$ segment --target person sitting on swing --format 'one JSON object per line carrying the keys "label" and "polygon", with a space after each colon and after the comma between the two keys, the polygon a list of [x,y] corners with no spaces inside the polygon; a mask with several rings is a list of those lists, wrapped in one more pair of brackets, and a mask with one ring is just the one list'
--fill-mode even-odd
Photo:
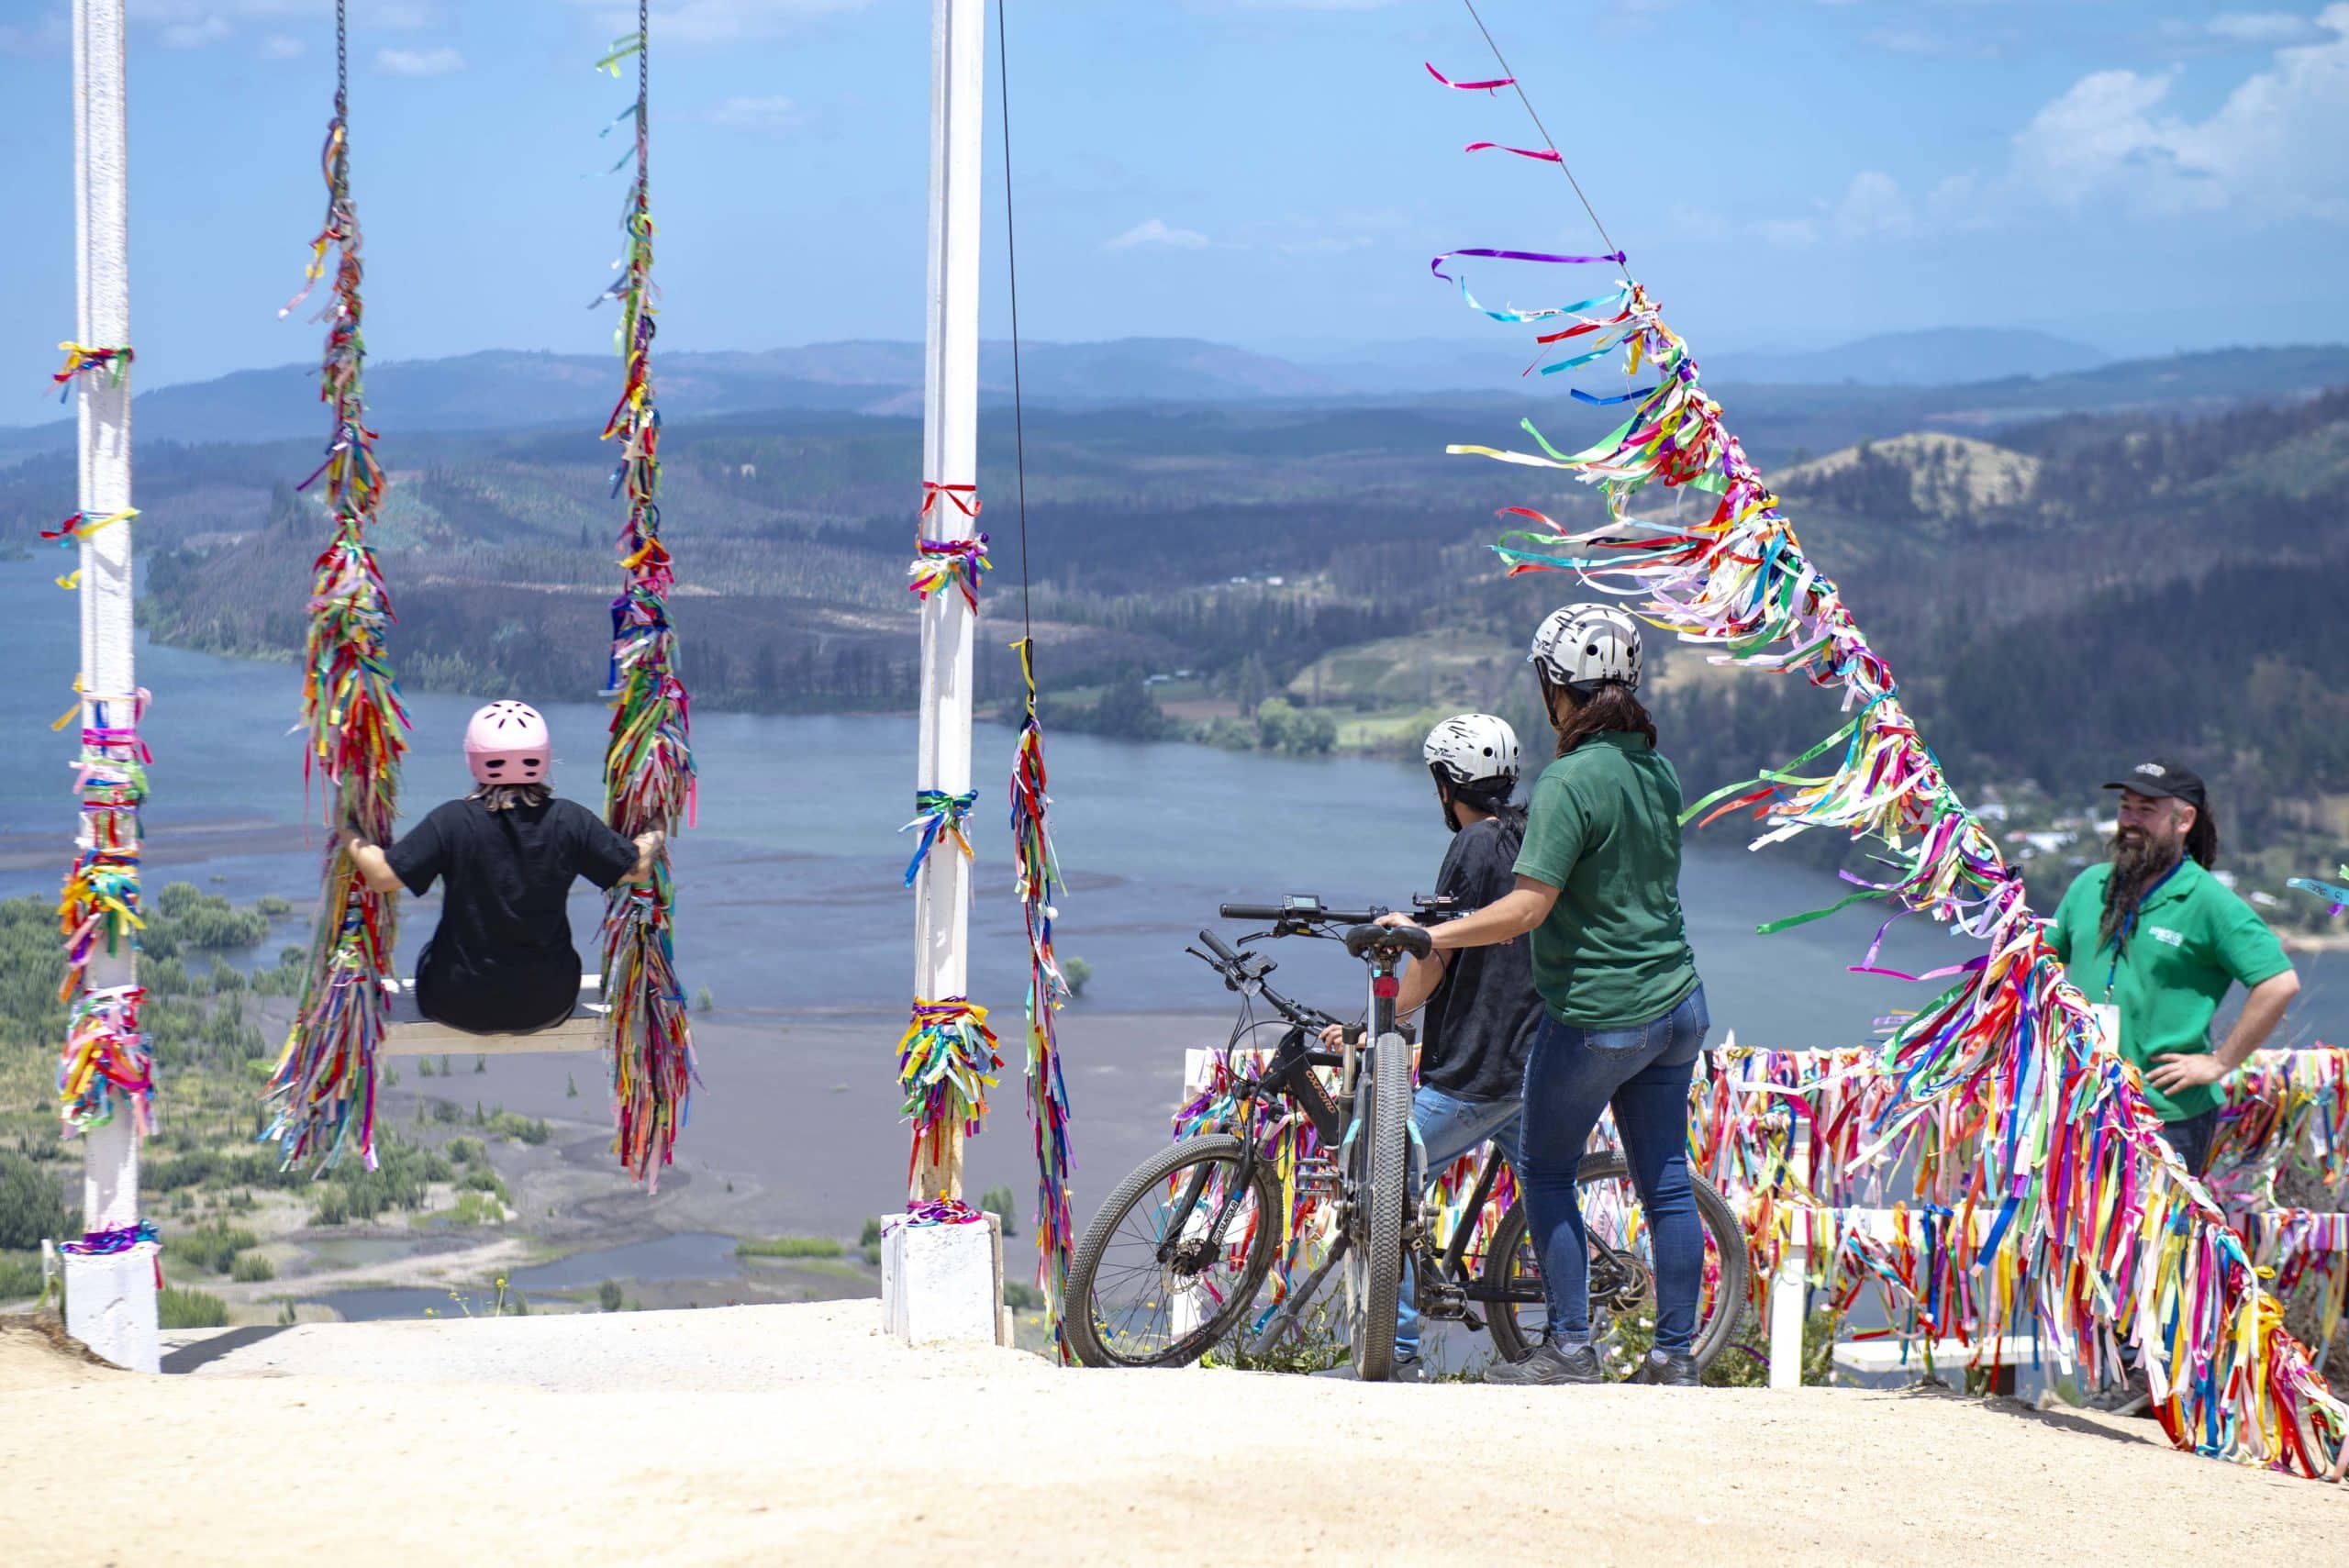
{"label": "person sitting on swing", "polygon": [[348,829],[345,848],[368,887],[381,894],[426,894],[437,879],[447,883],[440,924],[418,958],[416,984],[419,1011],[430,1020],[473,1034],[520,1034],[550,1029],[572,1017],[583,974],[565,909],[570,887],[582,875],[601,889],[648,878],[664,839],[657,830],[629,840],[581,804],[555,796],[548,784],[551,742],[544,717],[525,703],[500,700],[479,709],[468,723],[463,750],[476,786],[468,795],[441,804],[387,850]]}

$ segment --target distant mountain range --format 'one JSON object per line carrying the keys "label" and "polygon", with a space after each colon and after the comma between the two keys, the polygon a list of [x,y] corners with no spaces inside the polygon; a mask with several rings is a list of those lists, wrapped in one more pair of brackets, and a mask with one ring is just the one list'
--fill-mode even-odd
{"label": "distant mountain range", "polygon": [[[2081,371],[2110,362],[2115,357],[2090,345],[2033,331],[1977,328],[1953,328],[1876,335],[1825,350],[1722,351],[1702,356],[1709,380],[1725,384],[1796,384],[1947,385]],[[1268,344],[1270,350],[1354,391],[1381,394],[1415,393],[1435,388],[1496,387],[1516,380],[1531,351],[1520,352],[1516,342],[1480,334],[1374,344],[1307,341]]]}
{"label": "distant mountain range", "polygon": [[[1960,428],[2054,413],[2158,406],[2209,406],[2261,396],[2288,397],[2349,382],[2349,348],[2253,349],[2110,362],[2093,347],[2038,333],[1954,328],[1871,337],[1833,350],[1725,355],[1707,364],[1709,385],[1780,388],[1756,402],[1771,409],[1887,400],[1900,405],[1902,427]],[[1338,347],[1300,345],[1283,356],[1190,339],[1127,339],[1097,342],[1023,345],[1020,390],[1037,406],[1388,402],[1464,395],[1520,398],[1528,387],[1497,342],[1424,341]],[[920,413],[923,348],[918,343],[859,339],[754,352],[666,353],[656,366],[662,407],[669,417],[699,419],[777,411],[911,416]],[[376,363],[368,372],[368,399],[379,428],[388,432],[522,429],[599,422],[618,390],[617,364],[605,357],[488,350],[450,359]],[[139,439],[202,443],[297,439],[322,432],[313,366],[294,363],[139,394],[136,428]],[[0,462],[72,447],[73,422],[0,429]],[[984,398],[1008,400],[1013,384],[1008,344],[984,344],[979,375]]]}

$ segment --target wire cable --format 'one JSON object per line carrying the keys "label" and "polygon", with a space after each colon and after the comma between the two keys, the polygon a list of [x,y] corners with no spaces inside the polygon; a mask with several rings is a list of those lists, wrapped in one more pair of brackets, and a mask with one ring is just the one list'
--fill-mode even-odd
{"label": "wire cable", "polygon": [[997,61],[1004,155],[1004,178],[1008,272],[1014,395],[1017,510],[1020,549],[1023,635],[1031,669],[1033,658],[1030,561],[1025,495],[1024,421],[1021,379],[1016,250],[1016,226],[1013,203],[1012,154],[1004,0],[996,0]]}
{"label": "wire cable", "polygon": [[1587,196],[1572,172],[1554,139],[1551,137],[1513,70],[1509,65],[1493,35],[1481,17],[1473,0],[1462,1],[1486,42],[1502,72],[1516,93],[1553,156],[1565,176],[1609,251],[1617,252],[1622,249],[1612,240]]}

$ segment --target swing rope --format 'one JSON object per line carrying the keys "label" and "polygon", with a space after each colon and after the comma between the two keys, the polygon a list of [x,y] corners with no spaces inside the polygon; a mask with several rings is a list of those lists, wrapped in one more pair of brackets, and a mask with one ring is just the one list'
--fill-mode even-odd
{"label": "swing rope", "polygon": [[622,307],[615,339],[625,367],[623,390],[602,434],[621,443],[611,493],[627,495],[628,514],[616,548],[624,583],[611,607],[613,639],[605,694],[613,708],[605,762],[606,816],[613,829],[632,838],[652,831],[663,836],[648,881],[617,885],[609,894],[603,929],[603,974],[616,1117],[614,1151],[632,1177],[656,1191],[661,1169],[673,1162],[675,1138],[687,1119],[696,1071],[686,1000],[675,973],[673,937],[674,887],[665,839],[696,816],[696,780],[690,740],[688,694],[676,671],[676,645],[665,602],[674,580],[658,509],[660,419],[649,370],[656,311],[651,274],[655,228],[649,206],[649,6],[639,0],[637,33],[618,40],[597,65],[618,77],[619,60],[636,55],[635,174],[624,201],[622,276],[594,303],[614,298]]}
{"label": "swing rope", "polygon": [[1030,956],[1030,976],[1026,999],[1028,1035],[1027,1089],[1038,1173],[1036,1235],[1039,1286],[1045,1294],[1048,1317],[1063,1362],[1070,1359],[1063,1322],[1073,1229],[1068,1182],[1070,1111],[1054,1017],[1069,993],[1052,945],[1060,873],[1051,835],[1043,738],[1038,714],[1025,486],[1024,410],[1022,396],[1008,50],[1003,0],[996,0],[998,83],[1003,139],[1008,274],[1014,385],[1015,447],[1023,635],[1016,644],[1024,684],[1025,706],[1010,787],[1016,885],[1022,906]]}
{"label": "swing rope", "polygon": [[395,905],[368,887],[344,848],[346,828],[376,844],[392,840],[400,766],[408,727],[384,640],[394,613],[367,534],[385,488],[364,409],[361,234],[350,187],[346,6],[337,0],[337,85],[322,163],[329,200],[302,290],[279,314],[285,317],[326,274],[328,251],[339,252],[331,295],[317,318],[328,323],[319,395],[333,410],[325,460],[299,489],[323,479],[333,531],[315,565],[306,642],[303,712],[308,739],[305,778],[322,782],[326,844],[320,898],[303,990],[268,1095],[276,1116],[264,1137],[280,1142],[285,1167],[317,1155],[331,1169],[355,1139],[363,1165],[373,1170],[376,1066],[395,985]]}

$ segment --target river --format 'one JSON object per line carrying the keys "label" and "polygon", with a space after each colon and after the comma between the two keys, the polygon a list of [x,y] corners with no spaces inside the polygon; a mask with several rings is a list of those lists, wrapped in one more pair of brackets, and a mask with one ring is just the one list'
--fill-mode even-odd
{"label": "river", "polygon": [[[1209,978],[1180,948],[1219,903],[1310,891],[1334,902],[1398,902],[1430,886],[1447,838],[1418,766],[1353,758],[1299,759],[1069,735],[1050,740],[1054,828],[1069,885],[1060,903],[1059,949],[1093,965],[1085,1007],[1114,1012],[1207,1009],[1221,1005]],[[910,899],[902,884],[913,789],[913,723],[904,716],[771,716],[711,712],[696,716],[696,740],[703,783],[700,827],[678,844],[680,971],[689,990],[706,986],[729,1014],[789,1016],[900,1013],[911,984]],[[319,829],[306,820],[295,669],[142,643],[139,679],[151,690],[150,883],[182,876],[240,900],[273,892],[300,901],[315,883]],[[1758,922],[1831,901],[1843,890],[1831,878],[1744,849],[1742,832],[1729,825],[1690,837],[1683,896],[1717,1027],[1753,1042],[1799,1048],[1858,1043],[1879,1015],[1922,999],[1922,988],[1844,972],[1863,954],[1881,916],[1861,907],[1772,938],[1754,934]],[[72,701],[77,596],[54,587],[52,555],[28,562],[0,562],[0,609],[15,652],[0,719],[13,743],[0,750],[0,895],[53,892],[68,851],[72,739],[48,726]],[[982,724],[977,735],[979,876],[972,928],[973,995],[1014,1009],[1024,985],[1024,946],[1007,854],[1006,793],[1014,731]],[[458,742],[473,696],[411,693],[416,740],[403,783],[410,817],[465,786]],[[594,801],[604,713],[599,703],[538,700],[554,730],[557,787]],[[2295,1038],[2349,1039],[2349,960],[2328,953],[2300,959],[2308,989],[2290,1023]],[[1341,953],[1291,943],[1282,981],[1334,1006],[1351,1001],[1359,979]],[[1953,938],[1910,918],[1892,928],[1883,962],[1913,972],[1954,961]],[[429,932],[427,919],[409,918],[402,934],[407,956]],[[574,904],[577,934],[590,940],[596,904]],[[39,855],[39,837],[53,831],[56,854]],[[1691,795],[1721,781],[1687,780]]]}

